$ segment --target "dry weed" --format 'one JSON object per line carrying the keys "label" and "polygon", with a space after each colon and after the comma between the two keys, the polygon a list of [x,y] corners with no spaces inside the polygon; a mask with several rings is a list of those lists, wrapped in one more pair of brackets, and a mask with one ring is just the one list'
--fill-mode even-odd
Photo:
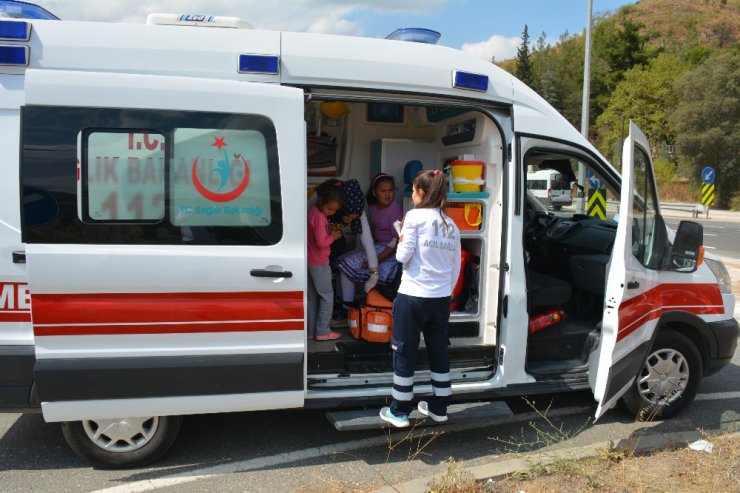
{"label": "dry weed", "polygon": [[449,458],[446,464],[447,469],[445,474],[441,478],[433,480],[429,483],[429,493],[485,493],[486,489],[484,485],[476,482],[471,474],[463,468],[462,464],[457,463],[453,458]]}
{"label": "dry weed", "polygon": [[701,189],[694,183],[674,181],[669,183],[662,183],[660,186],[660,199],[667,202],[690,203],[698,203],[701,197]]}
{"label": "dry weed", "polygon": [[544,421],[544,425],[534,421],[528,423],[529,428],[535,432],[534,439],[528,439],[525,435],[525,430],[521,428],[521,437],[511,437],[507,438],[491,437],[491,439],[505,445],[507,453],[516,453],[528,451],[543,447],[549,447],[568,440],[582,431],[591,421],[589,416],[583,425],[578,429],[574,431],[567,430],[564,423],[557,425],[547,416],[552,405],[552,400],[543,411],[537,408],[534,401],[530,401],[526,396],[521,399],[537,414],[540,419]]}
{"label": "dry weed", "polygon": [[[697,452],[684,447],[673,450],[666,450],[643,456],[625,456],[611,453],[583,461],[560,461],[545,467],[533,468],[529,471],[530,477],[524,478],[518,474],[489,484],[486,491],[490,493],[499,492],[524,491],[528,493],[589,492],[671,492],[680,491],[703,492],[727,492],[740,491],[740,440],[737,436],[724,435],[705,438],[714,444],[713,453]],[[534,472],[540,473],[535,477]]]}

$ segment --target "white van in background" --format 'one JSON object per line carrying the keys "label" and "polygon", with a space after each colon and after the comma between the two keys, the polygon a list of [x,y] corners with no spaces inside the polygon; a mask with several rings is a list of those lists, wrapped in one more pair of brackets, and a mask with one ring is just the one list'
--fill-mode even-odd
{"label": "white van in background", "polygon": [[[633,414],[669,417],[691,403],[703,378],[731,362],[739,335],[729,277],[721,261],[703,255],[701,224],[684,220],[674,235],[661,216],[647,137],[631,122],[619,173],[569,122],[527,86],[493,64],[452,48],[416,42],[249,29],[246,22],[199,15],[158,15],[145,24],[0,19],[0,391],[0,409],[13,412],[41,411],[46,422],[60,422],[69,445],[88,460],[114,468],[145,465],[167,452],[185,415],[295,408],[370,407],[368,418],[378,427],[377,407],[390,396],[393,377],[390,345],[353,339],[349,334],[328,343],[306,338],[307,258],[307,189],[329,177],[358,180],[366,190],[379,170],[398,177],[396,199],[403,202],[406,164],[417,160],[428,170],[460,158],[482,162],[484,184],[476,191],[449,193],[450,206],[480,214],[461,230],[461,244],[471,258],[464,282],[469,296],[449,317],[451,384],[455,401],[500,401],[507,397],[592,389],[598,418],[622,397]],[[574,164],[583,165],[620,202],[619,223],[577,214],[552,214],[533,201],[527,189],[528,168],[559,170],[572,183]],[[419,397],[432,392],[426,354],[422,347],[414,388]],[[553,310],[567,314],[554,325],[531,327]],[[566,204],[555,199],[559,181],[547,170],[554,207]]]}
{"label": "white van in background", "polygon": [[551,207],[556,210],[560,210],[564,206],[571,206],[573,202],[571,181],[559,172],[551,169],[544,169],[527,173],[526,178],[526,188],[546,206]]}

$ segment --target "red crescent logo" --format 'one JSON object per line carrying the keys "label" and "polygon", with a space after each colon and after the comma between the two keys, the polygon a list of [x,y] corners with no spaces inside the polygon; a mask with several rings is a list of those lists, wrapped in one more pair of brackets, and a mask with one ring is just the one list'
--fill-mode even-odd
{"label": "red crescent logo", "polygon": [[193,164],[191,173],[193,182],[196,189],[202,196],[211,201],[220,203],[232,201],[241,195],[247,187],[249,180],[249,168],[247,162],[243,156],[239,156],[243,162],[245,171],[245,175],[239,185],[232,191],[224,193],[218,193],[208,190],[200,181],[197,175],[196,168],[199,157],[196,157]]}

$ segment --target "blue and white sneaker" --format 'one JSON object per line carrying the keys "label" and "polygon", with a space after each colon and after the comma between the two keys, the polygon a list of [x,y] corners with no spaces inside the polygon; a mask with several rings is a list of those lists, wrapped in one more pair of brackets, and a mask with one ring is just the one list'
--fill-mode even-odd
{"label": "blue and white sneaker", "polygon": [[436,422],[446,422],[449,416],[445,415],[440,416],[433,413],[428,409],[428,403],[425,401],[419,401],[417,408],[421,414],[430,418]]}
{"label": "blue and white sneaker", "polygon": [[388,406],[381,408],[379,415],[382,420],[387,422],[398,428],[404,428],[410,425],[409,421],[408,416],[394,416]]}

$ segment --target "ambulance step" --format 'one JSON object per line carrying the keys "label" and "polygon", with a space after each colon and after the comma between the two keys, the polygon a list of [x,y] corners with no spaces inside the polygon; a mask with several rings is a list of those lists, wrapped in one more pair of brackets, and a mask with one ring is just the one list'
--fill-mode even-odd
{"label": "ambulance step", "polygon": [[[444,423],[436,423],[428,418],[424,418],[416,409],[409,415],[411,426],[431,426],[477,420],[500,420],[510,418],[513,414],[508,405],[502,401],[495,401],[491,402],[482,402],[454,404],[448,407],[449,420]],[[364,410],[344,411],[334,411],[325,413],[327,418],[339,431],[351,431],[384,428],[391,426],[379,418],[379,407]]]}

